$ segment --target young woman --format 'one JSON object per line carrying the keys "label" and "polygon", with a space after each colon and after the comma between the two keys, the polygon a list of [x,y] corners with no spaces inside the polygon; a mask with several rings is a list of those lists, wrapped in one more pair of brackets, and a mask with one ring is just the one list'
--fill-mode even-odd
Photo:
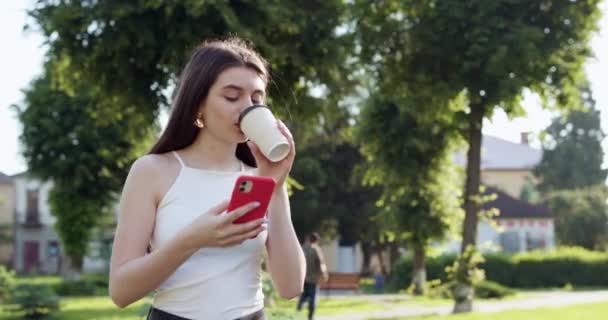
{"label": "young woman", "polygon": [[[121,198],[119,218],[112,253],[109,290],[113,303],[122,308],[156,290],[148,319],[264,319],[261,280],[261,265],[264,248],[267,252],[267,265],[276,289],[282,297],[290,299],[298,296],[302,291],[305,274],[305,260],[292,225],[288,196],[284,185],[296,155],[292,134],[281,121],[276,124],[290,142],[290,154],[278,164],[267,160],[253,142],[248,142],[238,125],[238,118],[241,111],[250,105],[264,103],[269,76],[265,60],[240,39],[232,39],[204,43],[195,50],[181,75],[169,122],[160,139],[148,154],[135,161],[126,180]],[[242,224],[232,224],[234,220],[256,207],[257,203],[248,204],[231,212],[225,212],[236,178],[242,174],[272,177],[277,183],[265,218]]]}

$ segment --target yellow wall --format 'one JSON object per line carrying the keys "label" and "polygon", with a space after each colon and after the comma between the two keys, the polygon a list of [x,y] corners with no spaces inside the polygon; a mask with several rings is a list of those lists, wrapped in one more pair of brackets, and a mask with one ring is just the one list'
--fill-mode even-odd
{"label": "yellow wall", "polygon": [[[15,209],[14,200],[15,199],[14,192],[14,186],[11,184],[0,184],[0,225],[5,226],[10,226],[10,232],[9,236],[12,236],[13,229],[12,227],[14,219],[14,213]],[[13,249],[13,245],[12,241],[7,242],[3,242],[0,246],[0,264],[8,264],[11,260]],[[6,230],[6,227],[4,227],[1,229]]]}
{"label": "yellow wall", "polygon": [[524,186],[527,176],[532,177],[534,182],[535,180],[532,173],[528,170],[484,170],[481,174],[481,178],[483,183],[497,188],[515,198],[519,199],[523,185]]}

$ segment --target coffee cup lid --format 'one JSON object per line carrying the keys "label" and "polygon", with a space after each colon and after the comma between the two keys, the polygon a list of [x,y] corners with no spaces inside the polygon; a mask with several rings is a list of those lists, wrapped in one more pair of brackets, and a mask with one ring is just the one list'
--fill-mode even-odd
{"label": "coffee cup lid", "polygon": [[238,120],[239,124],[240,124],[245,115],[253,110],[257,108],[269,108],[269,107],[265,105],[257,104],[258,105],[253,105],[248,107],[242,111],[240,115]]}

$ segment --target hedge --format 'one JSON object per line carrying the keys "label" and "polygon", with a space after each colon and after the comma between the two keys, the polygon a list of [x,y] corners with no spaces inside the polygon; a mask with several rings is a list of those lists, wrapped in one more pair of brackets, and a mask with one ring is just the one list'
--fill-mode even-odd
{"label": "hedge", "polygon": [[[561,287],[568,284],[575,286],[608,286],[608,252],[591,251],[574,247],[567,247],[548,252],[534,251],[512,255],[498,254],[484,254],[485,261],[481,266],[485,271],[487,280],[493,281],[508,287],[519,288],[540,288]],[[427,272],[427,279],[439,279],[443,282],[447,280],[445,268],[453,263],[456,257],[455,255],[444,255],[434,258],[428,258],[426,262]],[[409,256],[405,256],[396,263],[392,279],[392,286],[399,288],[407,288],[411,282],[413,259]]]}

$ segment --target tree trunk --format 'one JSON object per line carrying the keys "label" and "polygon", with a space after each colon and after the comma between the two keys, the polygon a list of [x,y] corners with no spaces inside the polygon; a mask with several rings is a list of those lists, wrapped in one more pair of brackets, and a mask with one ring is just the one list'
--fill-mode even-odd
{"label": "tree trunk", "polygon": [[[478,219],[479,205],[476,199],[479,194],[480,178],[481,151],[482,129],[484,110],[483,104],[477,102],[470,104],[471,111],[469,118],[468,136],[467,138],[469,147],[467,155],[466,181],[464,199],[465,218],[463,229],[463,239],[461,249],[461,257],[468,246],[476,247],[476,240]],[[455,295],[460,293],[463,295],[455,296],[455,303],[454,312],[468,312],[472,311],[472,301],[471,286],[460,282],[456,286]]]}
{"label": "tree trunk", "polygon": [[425,292],[426,277],[425,258],[425,250],[424,246],[420,245],[414,245],[413,277],[414,291],[414,295],[423,295]]}
{"label": "tree trunk", "polygon": [[389,255],[389,259],[390,263],[389,268],[389,273],[392,274],[392,269],[395,265],[397,261],[400,257],[399,249],[399,245],[395,242],[391,242],[389,245],[390,250]]}
{"label": "tree trunk", "polygon": [[370,269],[372,250],[371,251],[371,246],[368,242],[362,241],[359,243],[361,244],[362,256],[362,261],[361,272],[362,276],[369,276],[372,274]]}
{"label": "tree trunk", "polygon": [[384,257],[384,252],[386,247],[387,246],[378,244],[378,245],[373,246],[375,247],[374,253],[375,252],[379,260],[380,269],[382,269],[380,271],[385,277],[388,276],[388,269],[385,262]]}

